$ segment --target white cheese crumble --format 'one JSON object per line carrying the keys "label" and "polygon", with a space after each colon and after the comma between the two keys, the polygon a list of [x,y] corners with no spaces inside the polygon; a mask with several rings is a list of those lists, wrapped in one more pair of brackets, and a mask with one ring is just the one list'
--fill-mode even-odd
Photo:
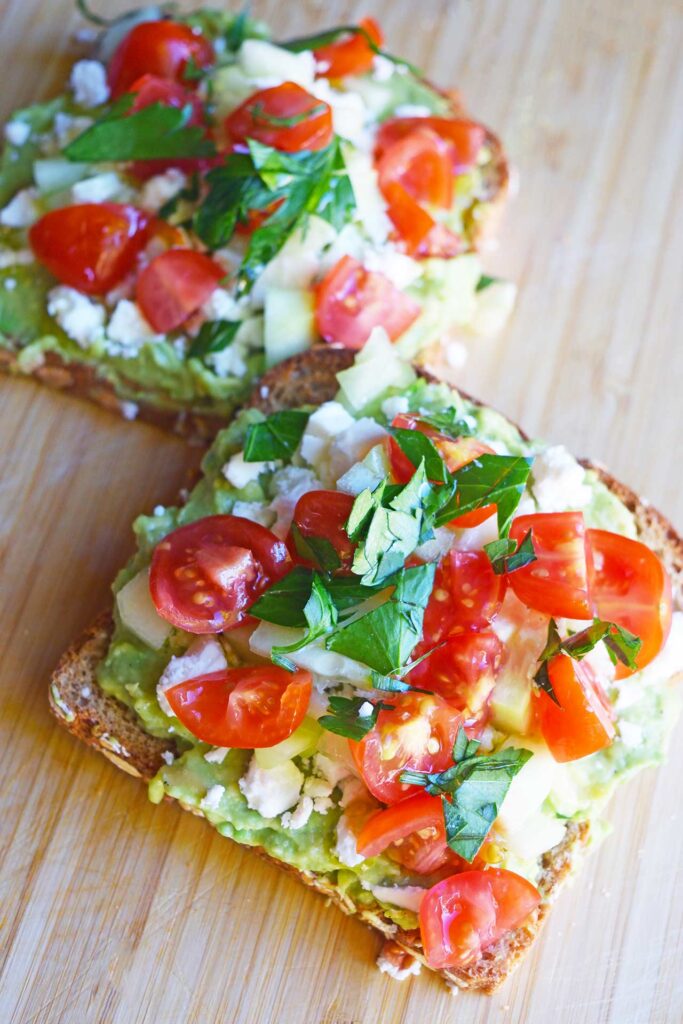
{"label": "white cheese crumble", "polygon": [[247,77],[251,79],[261,89],[281,84],[286,81],[293,82],[308,90],[313,86],[315,75],[315,59],[312,51],[308,50],[294,53],[263,40],[249,39],[242,44],[237,54],[237,63]]}
{"label": "white cheese crumble", "polygon": [[162,760],[169,766],[173,764],[175,759],[172,751],[166,750],[161,752]]}
{"label": "white cheese crumble", "polygon": [[372,714],[374,709],[372,703],[368,701],[364,701],[358,709],[358,713],[359,717],[370,717]]}
{"label": "white cheese crumble", "polygon": [[106,329],[107,341],[107,350],[110,355],[128,358],[136,356],[145,344],[159,341],[163,339],[163,335],[156,334],[136,303],[127,299],[122,299],[117,304]]}
{"label": "white cheese crumble", "polygon": [[346,815],[342,814],[338,822],[336,832],[336,843],[333,852],[341,863],[348,867],[356,867],[366,859],[358,853],[355,834],[350,827]]}
{"label": "white cheese crumble", "polygon": [[147,180],[142,187],[138,204],[144,209],[155,213],[167,202],[174,198],[187,184],[187,176],[177,168],[170,168],[163,173],[155,175]]}
{"label": "white cheese crumble", "polygon": [[5,126],[4,132],[6,140],[12,145],[18,147],[23,146],[30,138],[32,131],[30,124],[21,120],[13,120],[8,122]]}
{"label": "white cheese crumble", "polygon": [[76,62],[71,70],[70,84],[76,103],[87,108],[99,106],[108,100],[110,93],[107,81],[107,72],[105,66],[100,61],[84,59]]}
{"label": "white cheese crumble", "polygon": [[60,111],[56,113],[53,124],[53,129],[55,137],[55,141],[58,149],[62,149],[91,126],[94,123],[92,117],[82,116],[75,117]]}
{"label": "white cheese crumble", "polygon": [[112,170],[98,174],[75,183],[71,189],[71,194],[75,203],[97,203],[109,201],[120,196],[125,187],[118,174]]}
{"label": "white cheese crumble", "polygon": [[104,333],[105,308],[71,287],[61,285],[54,288],[48,293],[47,310],[68,336],[82,348],[86,349],[102,338]]}
{"label": "white cheese crumble", "polygon": [[339,804],[343,809],[355,801],[365,796],[367,791],[365,786],[360,778],[354,776],[350,776],[340,782],[340,787],[342,791],[342,795]]}
{"label": "white cheese crumble", "polygon": [[280,540],[285,538],[289,531],[295,507],[300,497],[313,490],[321,490],[321,482],[311,470],[293,466],[286,466],[275,474],[272,481],[275,493],[271,506],[276,514],[276,522],[271,529]]}
{"label": "white cheese crumble", "polygon": [[[380,972],[388,974],[393,980],[400,981],[406,980],[409,977],[420,973],[422,965],[420,961],[407,955],[403,967],[397,964],[381,951],[377,958],[376,962]],[[459,990],[454,986],[451,993],[456,995]]]}
{"label": "white cheese crumble", "polygon": [[[34,262],[34,255],[29,249],[19,250],[15,250],[5,247],[0,247],[0,270],[15,266],[24,265],[28,265]],[[7,281],[12,279],[5,279],[5,286],[7,286]]]}
{"label": "white cheese crumble", "polygon": [[200,802],[200,810],[213,812],[218,810],[222,798],[225,792],[225,786],[218,784],[211,786],[203,798]]}
{"label": "white cheese crumble", "polygon": [[314,807],[314,802],[310,795],[302,796],[294,810],[285,812],[280,819],[281,824],[283,828],[291,830],[296,830],[305,826],[313,813]]}
{"label": "white cheese crumble", "polygon": [[418,261],[405,254],[398,252],[390,243],[383,246],[366,248],[363,261],[366,269],[383,274],[400,290],[404,290],[414,283],[423,274],[423,269]]}
{"label": "white cheese crumble", "polygon": [[355,421],[341,403],[334,401],[328,401],[318,407],[308,420],[300,445],[300,453],[303,459],[315,468],[326,458],[331,441],[341,433],[352,426]]}
{"label": "white cheese crumble", "polygon": [[214,747],[204,754],[204,759],[209,763],[222,764],[226,757],[229,751],[229,747]]}
{"label": "white cheese crumble", "polygon": [[322,753],[315,753],[313,760],[314,770],[327,781],[330,787],[329,793],[345,778],[349,776],[350,772],[349,767],[345,764],[327,756]]}
{"label": "white cheese crumble", "polygon": [[264,503],[258,502],[235,501],[232,510],[232,515],[247,519],[269,528],[273,521],[273,513],[269,506]]}
{"label": "white cheese crumble", "polygon": [[369,888],[375,898],[382,902],[418,913],[423,899],[428,890],[417,886],[396,886],[370,885]]}
{"label": "white cheese crumble", "polygon": [[223,288],[216,288],[201,308],[201,312],[206,320],[228,320],[233,321],[242,319],[243,315],[243,308],[229,292]]}
{"label": "white cheese crumble", "polygon": [[329,447],[328,469],[331,479],[335,482],[349,470],[351,466],[363,459],[370,449],[388,437],[387,431],[375,420],[369,417],[363,417],[354,421],[350,426],[334,437]]}
{"label": "white cheese crumble", "polygon": [[535,457],[532,469],[532,491],[541,512],[553,512],[583,508],[591,499],[591,489],[585,482],[586,472],[564,446],[556,445],[543,450]]}
{"label": "white cheese crumble", "polygon": [[241,489],[251,482],[257,481],[260,474],[274,469],[278,463],[269,461],[245,462],[244,453],[240,451],[232,455],[229,460],[222,468],[223,475],[229,483],[237,489]]}
{"label": "white cheese crumble", "polygon": [[178,684],[200,676],[219,671],[227,668],[227,662],[223,649],[218,641],[210,636],[203,636],[195,640],[183,655],[172,657],[163,672],[157,684],[156,692],[159,705],[162,711],[170,717],[174,717],[174,713],[165,695],[166,690]]}
{"label": "white cheese crumble", "polygon": [[19,228],[30,227],[38,219],[40,212],[37,203],[37,190],[33,187],[20,190],[0,212],[0,222],[3,226]]}
{"label": "white cheese crumble", "polygon": [[304,780],[303,774],[290,759],[271,769],[264,769],[259,767],[253,756],[247,772],[239,781],[239,787],[244,796],[250,809],[257,811],[263,818],[274,818],[291,808],[297,803]]}

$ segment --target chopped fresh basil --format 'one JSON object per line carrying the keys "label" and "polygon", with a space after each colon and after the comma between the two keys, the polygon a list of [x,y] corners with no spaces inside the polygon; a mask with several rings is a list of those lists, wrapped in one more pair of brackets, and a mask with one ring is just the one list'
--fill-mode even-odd
{"label": "chopped fresh basil", "polygon": [[232,343],[241,325],[241,321],[218,320],[205,322],[201,327],[196,337],[192,342],[188,352],[188,357],[202,358],[208,355],[222,351]]}
{"label": "chopped fresh basil", "polygon": [[501,280],[500,278],[483,274],[479,279],[476,286],[475,291],[480,292]]}
{"label": "chopped fresh basil", "polygon": [[555,620],[550,617],[548,629],[546,644],[539,658],[539,667],[533,678],[537,686],[550,697],[550,698],[559,708],[561,705],[550,680],[548,670],[548,661],[560,651],[561,641]]}
{"label": "chopped fresh basil", "polygon": [[326,647],[363,663],[383,675],[390,675],[399,671],[404,665],[421,636],[424,613],[433,585],[435,564],[430,563],[406,569],[401,569],[392,580],[396,587],[384,603],[345,625],[341,625],[326,641]]}
{"label": "chopped fresh basil", "polygon": [[414,75],[421,77],[419,69],[406,60],[381,49],[373,39],[365,28],[360,25],[342,25],[325,31],[293,39],[279,44],[284,48],[294,52],[300,52],[306,50],[316,50],[327,46],[342,38],[357,35],[363,36],[371,50],[376,54],[384,57],[399,66],[404,67]]}
{"label": "chopped fresh basil", "polygon": [[77,162],[113,162],[139,160],[208,157],[215,155],[215,145],[206,136],[203,126],[189,124],[194,110],[190,104],[181,108],[155,103],[135,112],[130,113],[135,96],[127,94],[111,106],[107,114],[71,142],[63,151],[67,159]]}
{"label": "chopped fresh basil", "polygon": [[532,531],[529,529],[519,545],[509,537],[500,539],[484,545],[484,550],[488,557],[495,574],[500,575],[513,572],[537,560],[533,544]]}
{"label": "chopped fresh basil", "polygon": [[[297,565],[291,572],[271,585],[249,609],[251,615],[259,619],[283,626],[294,627],[303,627],[307,625],[304,609],[312,590],[313,570]],[[356,581],[353,577],[340,576],[325,579],[324,585],[340,617],[369,598],[378,595],[378,590],[365,587]]]}
{"label": "chopped fresh basil", "polygon": [[340,558],[334,546],[328,538],[313,536],[304,537],[295,522],[292,522],[290,531],[299,555],[307,561],[312,562],[325,572],[333,572],[341,566]]}
{"label": "chopped fresh basil", "polygon": [[401,428],[392,428],[391,433],[402,451],[416,468],[423,460],[427,479],[431,481],[443,484],[447,484],[450,480],[448,470],[439,452],[431,439],[420,431]]}
{"label": "chopped fresh basil", "polygon": [[310,413],[299,409],[291,409],[273,413],[261,422],[252,424],[248,427],[244,447],[244,462],[254,462],[280,460],[290,461],[303,435]]}
{"label": "chopped fresh basil", "polygon": [[458,412],[454,407],[440,412],[419,413],[419,418],[420,422],[453,439],[468,436],[472,436],[473,432],[472,427],[464,420],[459,417]]}
{"label": "chopped fresh basil", "polygon": [[275,663],[290,669],[291,663],[286,655],[297,651],[330,632],[336,626],[338,617],[337,610],[321,578],[314,572],[311,582],[310,594],[303,610],[307,631],[301,639],[289,645],[277,645],[272,648],[271,658]]}
{"label": "chopped fresh basil", "polygon": [[437,526],[445,524],[458,516],[490,504],[496,504],[499,534],[503,537],[507,536],[512,518],[525,488],[533,461],[532,457],[483,454],[456,471],[452,476],[455,483],[455,494],[438,513],[435,522]]}
{"label": "chopped fresh basil", "polygon": [[368,713],[360,714],[361,708],[365,712],[369,703],[363,698],[348,698],[336,696],[330,696],[328,714],[321,716],[318,720],[318,724],[328,731],[353,740],[360,741],[375,726],[380,710],[393,710],[393,705],[387,704],[380,701],[372,705],[372,710]]}
{"label": "chopped fresh basil", "polygon": [[326,108],[326,104],[320,103],[300,113],[289,116],[278,116],[268,112],[262,103],[256,102],[250,109],[251,116],[254,122],[258,122],[271,127],[280,127],[284,128],[293,127],[303,122],[324,112]]}

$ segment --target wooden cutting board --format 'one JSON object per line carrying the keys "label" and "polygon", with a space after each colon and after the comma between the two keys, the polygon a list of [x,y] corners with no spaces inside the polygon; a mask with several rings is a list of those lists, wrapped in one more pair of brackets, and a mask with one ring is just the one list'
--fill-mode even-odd
{"label": "wooden cutting board", "polygon": [[[143,788],[55,726],[47,711],[46,680],[61,650],[107,601],[109,581],[132,549],[130,523],[136,513],[173,498],[197,456],[179,442],[23,382],[0,382],[2,589],[2,709],[0,713],[0,1020],[9,1024],[190,1024],[365,1024],[457,1020],[459,1024],[678,1024],[683,1018],[683,817],[679,809],[683,730],[677,730],[667,768],[646,773],[622,792],[611,812],[615,830],[570,893],[563,895],[536,950],[511,982],[494,998],[450,994],[429,975],[399,986],[373,968],[378,942],[372,933],[174,806],[150,806]],[[475,344],[460,382],[534,431],[601,459],[683,525],[680,442],[683,431],[682,149],[683,35],[680,6],[673,0],[525,0],[452,0],[279,3],[252,4],[281,33],[290,35],[374,13],[383,23],[390,47],[426,67],[434,81],[461,87],[474,112],[504,135],[522,184],[491,265],[520,284],[519,306],[504,338]],[[82,25],[67,0],[4,0],[2,4],[3,112],[56,91],[66,72],[72,30]],[[99,4],[110,13],[128,3]]]}

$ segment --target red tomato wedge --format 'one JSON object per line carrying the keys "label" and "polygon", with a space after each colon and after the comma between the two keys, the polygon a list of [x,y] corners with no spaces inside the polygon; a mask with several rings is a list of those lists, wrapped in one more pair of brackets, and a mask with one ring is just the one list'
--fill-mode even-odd
{"label": "red tomato wedge", "polygon": [[421,936],[427,961],[430,967],[437,969],[462,967],[479,958],[483,951],[507,932],[519,926],[540,904],[540,895],[533,885],[517,874],[503,869],[465,871],[448,877],[431,888],[423,899],[419,913]]}
{"label": "red tomato wedge", "polygon": [[[586,534],[592,557],[592,564],[589,568],[591,594],[598,616],[626,628],[641,639],[642,645],[636,660],[638,669],[645,667],[659,652],[667,640],[671,628],[672,610],[672,588],[669,574],[660,559],[644,543],[607,531],[589,529]],[[632,673],[627,666],[617,663],[617,678],[622,678]]]}
{"label": "red tomato wedge", "polygon": [[[469,727],[484,720],[504,650],[503,644],[492,631],[475,632],[471,631],[452,636],[408,674],[408,681],[415,686],[434,691],[463,713]],[[416,657],[433,646],[423,642],[415,653]]]}
{"label": "red tomato wedge", "polygon": [[387,204],[387,213],[395,229],[398,241],[402,243],[407,254],[417,258],[433,257],[447,259],[459,254],[465,248],[462,240],[446,226],[437,222],[400,183],[395,181],[385,183],[383,194]]}
{"label": "red tomato wedge", "polygon": [[[320,490],[308,492],[299,499],[294,509],[293,522],[304,540],[311,538],[328,542],[335,551],[340,562],[339,571],[348,572],[352,563],[356,546],[349,538],[344,529],[344,525],[348,519],[354,502],[354,497],[341,492]],[[292,541],[296,549],[296,540]]]}
{"label": "red tomato wedge", "polygon": [[451,159],[452,173],[461,173],[469,169],[474,165],[486,137],[486,130],[481,124],[465,119],[429,116],[423,117],[391,118],[382,123],[377,133],[375,155],[376,159],[380,160],[389,148],[417,130],[428,129],[450,145],[449,155]]}
{"label": "red tomato wedge", "polygon": [[182,526],[167,535],[154,549],[150,573],[150,592],[158,613],[176,627],[196,634],[217,633],[233,627],[243,620],[249,607],[268,586],[291,570],[293,562],[285,544],[267,529],[259,524],[232,515],[214,515]]}
{"label": "red tomato wedge", "polygon": [[310,673],[303,671],[292,673],[272,665],[226,669],[182,682],[164,692],[176,718],[197,738],[212,745],[248,749],[273,746],[290,736],[303,720],[310,700],[312,682]]}
{"label": "red tomato wedge", "polygon": [[293,82],[286,82],[280,85],[257,92],[245,101],[225,119],[225,130],[232,147],[246,151],[246,140],[253,139],[283,152],[293,152],[319,150],[329,145],[333,137],[332,114],[330,106]]}
{"label": "red tomato wedge", "polygon": [[[454,473],[468,463],[485,454],[493,454],[493,449],[474,437],[464,436],[454,439],[439,432],[421,421],[419,417],[412,414],[398,414],[391,423],[393,427],[419,431],[429,438],[434,444],[450,472]],[[407,483],[415,471],[415,467],[401,449],[395,439],[389,441],[389,451],[392,473],[398,483]],[[457,517],[448,524],[454,528],[470,528],[480,524],[496,512],[496,504],[490,504]]]}
{"label": "red tomato wedge", "polygon": [[226,271],[206,255],[191,249],[173,248],[156,256],[140,274],[136,286],[136,298],[144,315],[155,330],[164,333],[175,329],[185,322],[206,301],[226,275]]}
{"label": "red tomato wedge", "polygon": [[[204,121],[204,111],[202,103],[196,94],[177,82],[146,73],[129,87],[130,91],[136,95],[129,113],[133,114],[153,104],[160,104],[181,109],[187,107],[191,108],[191,115],[187,125],[202,125]],[[175,158],[134,161],[131,165],[131,172],[140,179],[145,180],[172,167],[182,170],[189,174],[195,171],[206,169],[216,162],[216,158]]]}
{"label": "red tomato wedge", "polygon": [[114,98],[128,91],[133,84],[144,75],[148,74],[182,83],[184,70],[191,60],[199,69],[210,66],[215,60],[212,44],[194,28],[167,20],[155,20],[139,23],[125,36],[115,51],[109,63],[108,78],[111,91]]}
{"label": "red tomato wedge", "polygon": [[357,837],[357,848],[364,857],[373,857],[385,852],[394,860],[400,863],[410,871],[420,874],[432,874],[448,864],[454,869],[462,866],[464,862],[447,845],[442,804],[440,798],[424,793],[417,793],[373,815],[366,821]]}
{"label": "red tomato wedge", "polygon": [[383,42],[383,34],[376,20],[368,16],[360,21],[359,27],[363,32],[349,32],[348,37],[319,48],[314,51],[317,66],[316,70],[318,75],[326,78],[337,79],[353,74],[361,74],[371,69],[375,52],[369,44],[367,36],[378,48]]}
{"label": "red tomato wedge", "polygon": [[424,616],[422,645],[429,649],[447,637],[465,631],[486,629],[500,609],[506,590],[506,577],[494,573],[489,559],[484,551],[462,551],[451,549],[440,561],[435,574],[434,585]]}
{"label": "red tomato wedge", "polygon": [[560,706],[555,703],[547,693],[540,691],[534,695],[536,717],[551,753],[557,762],[566,762],[576,760],[609,746],[615,736],[614,713],[595,671],[587,661],[575,661],[565,655],[558,655],[548,662],[548,673],[551,684]]}
{"label": "red tomato wedge", "polygon": [[361,349],[376,326],[383,326],[392,340],[396,340],[420,315],[420,307],[414,299],[397,289],[387,277],[380,273],[366,270],[360,262],[349,256],[344,256],[327,274],[318,287],[316,303],[316,320],[319,333],[327,342],[340,345],[355,350]]}
{"label": "red tomato wedge", "polygon": [[378,162],[378,180],[381,191],[385,193],[386,187],[397,183],[418,202],[448,208],[452,204],[454,179],[452,168],[451,146],[437,134],[426,127],[419,127],[388,147]]}
{"label": "red tomato wedge", "polygon": [[529,607],[551,616],[584,619],[592,619],[592,606],[589,594],[588,580],[590,552],[586,542],[586,530],[582,512],[563,512],[559,513],[540,513],[520,516],[513,520],[509,536],[520,544],[530,529],[537,560],[510,574],[509,583],[519,599]]}
{"label": "red tomato wedge", "polygon": [[132,206],[110,203],[83,203],[60,208],[47,213],[32,226],[29,232],[29,242],[37,260],[43,265],[62,283],[88,294],[102,295],[117,285],[134,269],[136,257],[147,242],[148,215]]}
{"label": "red tomato wedge", "polygon": [[380,711],[376,726],[360,741],[349,741],[351,751],[361,774],[370,792],[383,803],[393,804],[407,796],[420,791],[418,787],[399,782],[399,776],[404,769],[434,772],[442,771],[452,763],[452,750],[463,716],[438,696],[409,693],[391,697],[393,709]]}

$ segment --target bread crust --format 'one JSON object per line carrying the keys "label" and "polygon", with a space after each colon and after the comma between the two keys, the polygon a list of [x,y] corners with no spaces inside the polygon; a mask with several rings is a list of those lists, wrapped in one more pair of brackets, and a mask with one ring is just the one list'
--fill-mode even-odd
{"label": "bread crust", "polygon": [[[50,707],[57,718],[69,731],[104,754],[121,769],[148,781],[162,765],[164,752],[175,749],[170,742],[152,738],[140,726],[133,712],[97,686],[97,665],[106,652],[112,629],[111,614],[104,614],[64,654],[51,678],[49,691]],[[478,961],[463,969],[438,971],[451,987],[491,993],[509,976],[536,939],[551,906],[581,860],[591,840],[589,821],[569,822],[564,840],[544,857],[539,886],[543,902],[522,926],[487,949]],[[336,373],[352,363],[353,355],[344,350],[314,349],[286,361],[265,375],[255,389],[248,404],[267,413],[300,404],[318,404],[333,398],[337,390]],[[331,899],[345,913],[354,914],[379,931],[385,939],[381,955],[383,968],[399,978],[413,972],[414,961],[425,963],[419,932],[403,930],[382,914],[357,906],[326,879],[284,864],[257,848],[257,853]],[[587,461],[582,464],[596,472],[602,481],[623,501],[634,515],[640,537],[662,557],[671,572],[676,606],[683,607],[683,540],[663,515],[601,467]]]}

